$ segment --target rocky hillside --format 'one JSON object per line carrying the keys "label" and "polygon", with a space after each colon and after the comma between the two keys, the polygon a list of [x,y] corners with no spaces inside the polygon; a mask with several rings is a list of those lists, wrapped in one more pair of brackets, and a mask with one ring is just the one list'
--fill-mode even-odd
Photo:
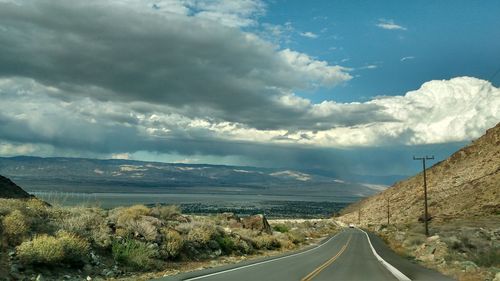
{"label": "rocky hillside", "polygon": [[23,198],[29,198],[30,196],[29,194],[20,187],[18,186],[9,179],[0,175],[0,198],[14,198],[18,199]]}
{"label": "rocky hillside", "polygon": [[[445,221],[452,218],[465,218],[495,216],[500,215],[500,123],[493,128],[487,130],[486,134],[467,146],[461,149],[445,160],[436,164],[427,170],[427,177],[429,213],[433,221]],[[387,220],[387,201],[389,200],[391,223],[409,223],[416,222],[423,214],[424,199],[423,194],[423,177],[421,173],[398,183],[378,194],[351,205],[344,210],[340,219],[349,222],[358,222],[358,210],[361,209],[361,224],[384,224]]]}

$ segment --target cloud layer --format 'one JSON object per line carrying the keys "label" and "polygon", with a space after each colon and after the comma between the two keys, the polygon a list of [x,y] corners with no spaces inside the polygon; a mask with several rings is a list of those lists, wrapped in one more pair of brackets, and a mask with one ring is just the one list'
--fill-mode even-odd
{"label": "cloud layer", "polygon": [[[477,137],[500,120],[500,90],[486,81],[469,77],[427,82],[419,89],[400,96],[381,97],[365,102],[341,103],[329,100],[316,103],[296,92],[337,86],[352,79],[348,68],[328,63],[291,49],[283,49],[244,28],[258,24],[257,18],[265,12],[265,5],[258,1],[131,1],[65,1],[43,0],[19,2],[0,0],[0,155],[29,154],[57,154],[64,150],[90,155],[111,155],[126,157],[141,152],[187,156],[197,155],[236,156],[258,161],[266,157],[279,157],[283,163],[310,165],[321,158],[325,150],[434,144],[465,141]],[[387,20],[380,28],[405,29]]]}

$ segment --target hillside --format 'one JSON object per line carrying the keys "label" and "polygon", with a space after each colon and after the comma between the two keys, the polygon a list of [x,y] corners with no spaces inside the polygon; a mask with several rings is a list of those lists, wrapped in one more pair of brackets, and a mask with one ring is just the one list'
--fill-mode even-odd
{"label": "hillside", "polygon": [[[427,177],[429,213],[434,221],[440,221],[455,218],[481,217],[500,214],[500,123],[493,128],[487,130],[486,134],[455,153],[447,159],[436,164],[427,170]],[[423,177],[421,172],[409,179],[399,182],[382,192],[350,206],[343,210],[341,220],[354,222],[358,223],[358,210],[361,209],[361,224],[382,224],[387,222],[387,199],[389,199],[391,223],[407,223],[416,222],[423,213]]]}
{"label": "hillside", "polygon": [[20,187],[14,183],[9,179],[0,175],[0,198],[16,198],[14,199],[28,198],[31,196],[30,195]]}

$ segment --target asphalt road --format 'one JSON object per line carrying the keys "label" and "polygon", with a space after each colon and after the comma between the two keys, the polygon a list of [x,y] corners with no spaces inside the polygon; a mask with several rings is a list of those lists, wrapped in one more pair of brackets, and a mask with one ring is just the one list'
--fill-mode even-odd
{"label": "asphalt road", "polygon": [[[163,281],[184,280],[216,281],[291,281],[295,280],[310,281],[339,280],[343,281],[366,280],[374,281],[409,280],[421,280],[444,281],[452,280],[436,272],[422,267],[415,263],[400,257],[394,253],[376,236],[354,228],[348,228],[316,247],[303,251],[272,258],[265,259],[233,265],[181,274],[175,276],[158,279]],[[372,246],[376,250],[376,254],[372,251]],[[392,273],[388,267],[392,269]]]}

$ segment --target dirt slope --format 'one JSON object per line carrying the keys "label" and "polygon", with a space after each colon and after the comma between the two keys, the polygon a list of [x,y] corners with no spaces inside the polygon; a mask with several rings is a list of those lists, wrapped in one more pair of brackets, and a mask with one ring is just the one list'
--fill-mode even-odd
{"label": "dirt slope", "polygon": [[[486,134],[455,153],[447,159],[427,169],[427,177],[429,208],[429,212],[434,221],[444,221],[456,217],[465,218],[499,216],[500,210],[500,123],[493,128],[487,130]],[[390,214],[391,223],[409,223],[418,221],[418,217],[423,216],[423,176],[420,174],[397,183],[389,189],[350,206],[343,210],[341,220],[348,222],[358,223],[358,210],[361,209],[361,224],[383,224],[387,222],[387,198],[389,198]]]}
{"label": "dirt slope", "polygon": [[0,175],[0,198],[17,198],[15,199],[24,198],[30,198],[30,195],[20,187],[18,186],[9,179]]}

